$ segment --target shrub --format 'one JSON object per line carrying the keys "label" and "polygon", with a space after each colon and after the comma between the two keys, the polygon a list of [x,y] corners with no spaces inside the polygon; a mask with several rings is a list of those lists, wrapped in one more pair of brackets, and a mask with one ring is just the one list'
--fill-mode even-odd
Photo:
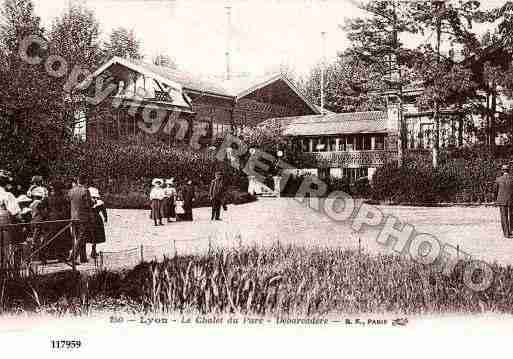
{"label": "shrub", "polygon": [[350,193],[354,195],[352,196],[363,198],[367,198],[370,196],[371,190],[370,184],[368,179],[367,177],[363,177],[358,179],[357,179],[352,187],[351,191],[345,193]]}
{"label": "shrub", "polygon": [[495,201],[495,180],[500,171],[500,166],[508,161],[506,159],[494,160],[490,152],[480,147],[474,149],[460,149],[447,153],[446,158],[436,170],[432,167],[429,156],[417,153],[407,155],[402,168],[398,168],[397,163],[389,163],[378,169],[373,179],[371,195],[374,200],[398,203],[407,203],[424,204],[446,202],[471,202],[476,203],[491,202]]}

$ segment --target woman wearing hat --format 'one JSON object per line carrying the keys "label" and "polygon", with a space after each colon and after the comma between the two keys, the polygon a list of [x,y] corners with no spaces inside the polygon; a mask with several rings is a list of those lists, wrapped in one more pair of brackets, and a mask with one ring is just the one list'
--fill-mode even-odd
{"label": "woman wearing hat", "polygon": [[45,198],[48,197],[48,192],[47,188],[43,186],[43,180],[42,176],[36,175],[37,176],[33,176],[31,181],[31,185],[28,191],[27,190],[27,195],[29,198],[33,198],[34,194],[34,190],[38,189],[37,190],[39,197]]}
{"label": "woman wearing hat", "polygon": [[150,192],[151,210],[151,216],[154,221],[155,226],[163,225],[162,220],[161,203],[165,196],[164,190],[162,187],[164,180],[156,178],[152,182],[152,188]]}
{"label": "woman wearing hat", "polygon": [[193,203],[195,199],[195,190],[193,185],[192,180],[186,178],[185,183],[181,189],[183,202],[184,203],[183,207],[184,211],[183,218],[186,221],[193,221],[193,213],[192,209],[193,207]]}
{"label": "woman wearing hat", "polygon": [[[10,175],[7,171],[0,170],[0,225],[14,223],[16,218],[20,212],[20,208],[13,194],[7,191],[6,192],[6,187],[9,182]],[[12,231],[0,229],[0,269],[8,267],[11,262],[11,253]]]}
{"label": "woman wearing hat", "polygon": [[167,200],[166,218],[168,223],[172,221],[171,218],[175,218],[176,217],[175,210],[175,202],[177,193],[174,184],[174,178],[171,178],[166,180],[166,185],[165,189],[164,189]]}
{"label": "woman wearing hat", "polygon": [[[30,223],[32,216],[31,212],[30,205],[32,201],[30,198],[25,195],[21,195],[16,198],[16,200],[20,208],[20,212],[18,216],[19,222],[24,223]],[[26,241],[29,235],[29,231],[27,227],[18,228],[14,231],[15,241],[18,245]]]}
{"label": "woman wearing hat", "polygon": [[163,200],[162,198],[160,209],[162,219],[167,218],[169,219],[169,200],[170,202],[169,194],[167,190],[167,180],[163,180],[163,182],[161,186],[164,193]]}
{"label": "woman wearing hat", "polygon": [[93,213],[94,219],[90,222],[92,222],[92,227],[91,234],[88,238],[87,243],[92,243],[91,256],[93,259],[97,257],[96,245],[101,243],[105,243],[106,239],[104,224],[108,222],[107,210],[106,209],[104,203],[100,198],[99,190],[90,186],[89,190],[93,203]]}
{"label": "woman wearing hat", "polygon": [[[46,196],[45,198],[45,193],[42,187],[35,187],[31,193],[33,201],[30,205],[31,212],[32,214],[31,223],[43,222],[48,220],[48,204]],[[46,245],[49,233],[49,227],[35,224],[33,226],[33,236],[32,240],[36,249],[39,249],[39,259],[45,264],[47,259],[49,250]],[[45,248],[41,247],[45,246]]]}

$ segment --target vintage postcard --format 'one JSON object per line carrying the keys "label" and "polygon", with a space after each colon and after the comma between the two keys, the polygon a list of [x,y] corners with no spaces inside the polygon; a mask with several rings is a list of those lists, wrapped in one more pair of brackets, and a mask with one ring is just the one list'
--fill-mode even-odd
{"label": "vintage postcard", "polygon": [[208,356],[220,348],[223,356],[430,356],[504,354],[500,346],[513,331],[513,1],[493,0],[0,0],[0,347],[3,354],[51,356],[61,352],[76,358],[101,354],[122,356],[163,355]]}

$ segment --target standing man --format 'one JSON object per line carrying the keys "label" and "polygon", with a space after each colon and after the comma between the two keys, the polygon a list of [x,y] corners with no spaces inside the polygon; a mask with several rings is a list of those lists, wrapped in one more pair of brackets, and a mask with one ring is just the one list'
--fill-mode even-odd
{"label": "standing man", "polygon": [[505,238],[512,238],[513,213],[512,212],[513,203],[512,199],[513,189],[513,177],[509,173],[509,165],[503,165],[502,167],[503,175],[497,178],[496,182],[498,187],[498,191],[496,204],[498,205],[500,210],[501,222],[503,233]]}
{"label": "standing man", "polygon": [[80,263],[87,263],[86,241],[90,231],[90,220],[92,217],[91,210],[92,212],[92,201],[89,190],[85,185],[85,175],[78,175],[74,183],[72,188],[68,193],[71,207],[70,211],[72,220],[77,220],[81,221],[72,227],[74,231],[74,243],[72,253],[69,260],[76,261],[77,255],[80,255]]}
{"label": "standing man", "polygon": [[217,171],[215,174],[215,178],[211,181],[209,192],[209,196],[212,206],[212,211],[211,220],[220,220],[220,210],[224,200],[225,190],[221,172]]}

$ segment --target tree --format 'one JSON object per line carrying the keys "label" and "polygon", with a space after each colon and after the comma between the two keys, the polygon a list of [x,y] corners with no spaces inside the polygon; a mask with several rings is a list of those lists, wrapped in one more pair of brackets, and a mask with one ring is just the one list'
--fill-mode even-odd
{"label": "tree", "polygon": [[409,72],[404,69],[411,67],[414,56],[410,50],[406,49],[401,41],[401,34],[406,33],[417,33],[419,29],[418,24],[413,20],[409,11],[409,7],[396,0],[381,0],[364,3],[360,8],[370,14],[370,18],[357,18],[347,20],[344,28],[348,33],[348,38],[352,42],[352,46],[348,52],[361,61],[369,65],[375,73],[382,77],[386,82],[384,88],[395,90],[400,104],[399,120],[398,154],[399,164],[402,164],[403,153],[406,141],[406,133],[403,118],[403,89],[410,81]]}
{"label": "tree", "polygon": [[[345,55],[340,54],[336,60],[326,66],[324,70],[324,78],[325,108],[335,112],[347,112],[383,109],[383,105],[377,96],[373,96],[370,92],[375,89],[381,86],[381,79],[378,72],[374,71],[372,66],[356,58],[349,54]],[[319,64],[310,71],[308,77],[300,84],[309,99],[313,102],[320,103],[320,82],[322,64]]]}
{"label": "tree", "polygon": [[428,45],[419,47],[419,51],[422,55],[417,58],[416,65],[416,76],[422,81],[424,89],[421,101],[433,109],[433,120],[435,125],[434,134],[434,140],[432,152],[433,167],[437,168],[439,160],[440,110],[442,104],[446,106],[452,103],[462,103],[465,98],[475,85],[471,80],[472,76],[470,70],[454,63],[452,56],[443,56],[441,52],[442,42],[448,40],[451,45],[462,44],[471,48],[478,46],[477,36],[471,31],[473,21],[480,15],[479,8],[479,2],[472,0],[451,1],[433,0],[429,2],[413,2],[409,3],[412,19],[418,22],[422,34],[429,32],[435,35],[435,47]]}
{"label": "tree", "polygon": [[141,53],[141,42],[136,36],[135,32],[122,27],[112,30],[109,37],[109,41],[105,43],[104,48],[105,53],[106,57],[110,59],[115,56],[140,60],[144,57]]}
{"label": "tree", "polygon": [[[62,132],[62,127],[58,119],[61,110],[62,88],[56,78],[49,76],[43,62],[36,64],[30,64],[20,54],[21,46],[28,36],[36,36],[42,40],[44,32],[39,19],[34,13],[34,8],[31,0],[5,0],[1,13],[5,21],[0,27],[0,53],[2,66],[0,66],[0,110],[1,121],[0,162],[23,177],[29,176],[33,170],[44,172],[50,162],[55,159],[61,147],[61,137],[56,135]],[[27,56],[37,55],[44,58],[48,50],[43,46],[32,44],[27,51]]]}
{"label": "tree", "polygon": [[[70,76],[61,78],[61,84],[65,91],[63,100],[63,112],[61,117],[63,129],[63,137],[72,134],[74,129],[77,124],[79,114],[85,112],[83,97],[80,91],[77,90],[73,83],[67,84],[68,81],[73,81],[77,84],[85,79],[87,72],[93,72],[100,65],[102,57],[100,38],[100,25],[92,11],[80,5],[72,4],[60,17],[55,19],[49,34],[50,46],[50,53],[63,57],[67,63]],[[74,73],[78,74],[76,80],[75,77]]]}

